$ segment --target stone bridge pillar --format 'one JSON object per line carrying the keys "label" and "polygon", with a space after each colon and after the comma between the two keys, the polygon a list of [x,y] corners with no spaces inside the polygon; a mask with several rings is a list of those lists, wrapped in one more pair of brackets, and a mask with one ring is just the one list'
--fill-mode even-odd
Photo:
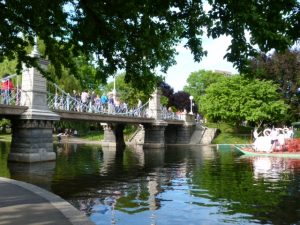
{"label": "stone bridge pillar", "polygon": [[147,148],[164,148],[165,146],[165,129],[167,125],[167,123],[163,121],[161,123],[149,124],[145,124],[144,127],[145,133],[144,146],[142,147]]}
{"label": "stone bridge pillar", "polygon": [[161,91],[157,88],[152,95],[150,100],[149,101],[149,115],[156,120],[153,124],[146,124],[144,125],[145,135],[144,144],[144,148],[163,148],[165,145],[165,129],[168,124],[163,120],[162,119],[162,112],[160,100],[161,96]]}
{"label": "stone bridge pillar", "polygon": [[196,124],[194,115],[188,114],[187,113],[182,115],[185,122],[184,123],[182,126],[174,125],[169,125],[166,129],[165,133],[166,141],[167,144],[189,144],[192,136],[195,130]]}
{"label": "stone bridge pillar", "polygon": [[107,147],[116,148],[117,151],[120,151],[125,149],[125,144],[123,131],[125,126],[124,124],[115,124],[101,123],[102,127],[103,125],[104,133],[104,137],[102,143],[101,142],[102,147]]}
{"label": "stone bridge pillar", "polygon": [[[12,142],[9,160],[21,162],[29,162],[50,161],[56,159],[56,155],[53,149],[53,122],[59,120],[59,116],[51,111],[49,109],[47,103],[47,91],[46,80],[36,68],[24,68],[22,76],[22,84],[21,105],[29,108],[23,113],[19,119],[12,121]],[[47,69],[48,62],[40,58],[35,44],[33,51],[30,56],[38,58],[40,64],[43,69]]]}

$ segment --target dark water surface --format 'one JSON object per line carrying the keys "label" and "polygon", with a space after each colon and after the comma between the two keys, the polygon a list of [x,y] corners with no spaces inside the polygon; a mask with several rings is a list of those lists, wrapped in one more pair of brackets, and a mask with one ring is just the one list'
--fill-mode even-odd
{"label": "dark water surface", "polygon": [[169,147],[163,150],[134,150],[129,148],[122,154],[118,154],[112,149],[103,149],[99,146],[71,144],[55,146],[57,153],[57,162],[52,162],[31,164],[7,163],[7,157],[9,150],[9,144],[0,143],[0,176],[8,177],[28,182],[44,188],[60,196],[82,211],[86,213],[95,224],[104,225],[114,224],[125,225],[188,225],[233,224],[300,224],[300,160],[295,160],[275,158],[249,158],[242,156],[232,148],[224,146],[214,147],[203,146],[183,147]]}

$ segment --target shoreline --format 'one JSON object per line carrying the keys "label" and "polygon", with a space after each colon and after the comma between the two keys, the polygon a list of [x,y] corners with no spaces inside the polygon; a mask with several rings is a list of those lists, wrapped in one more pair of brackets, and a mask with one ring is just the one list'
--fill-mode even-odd
{"label": "shoreline", "polygon": [[62,138],[60,142],[58,141],[56,137],[54,138],[53,143],[55,143],[60,144],[58,143],[64,144],[68,143],[87,144],[97,144],[101,145],[102,141],[100,139],[99,141],[93,140],[88,140],[83,138],[71,136],[62,136]]}

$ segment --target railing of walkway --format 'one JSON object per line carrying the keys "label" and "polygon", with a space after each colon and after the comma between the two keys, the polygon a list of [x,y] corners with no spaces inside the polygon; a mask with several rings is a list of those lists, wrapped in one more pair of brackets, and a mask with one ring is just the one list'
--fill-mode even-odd
{"label": "railing of walkway", "polygon": [[170,112],[169,109],[168,111],[166,107],[162,107],[161,109],[162,115],[162,119],[165,120],[184,120],[181,115],[182,114],[177,114],[174,112]]}
{"label": "railing of walkway", "polygon": [[86,101],[84,104],[80,99],[76,98],[63,90],[56,84],[49,82],[55,88],[55,93],[48,92],[48,105],[50,109],[57,110],[84,112],[94,113],[107,114],[124,116],[137,117],[149,117],[148,113],[148,102],[141,106],[136,108],[128,108],[127,104],[123,103],[117,105],[108,102],[104,104],[102,104],[99,98],[98,101]]}
{"label": "railing of walkway", "polygon": [[[80,99],[76,98],[63,90],[56,84],[48,81],[48,86],[50,87],[47,93],[47,101],[49,109],[57,110],[72,111],[105,114],[125,116],[136,117],[152,117],[149,114],[149,101],[139,107],[133,108],[128,108],[126,104],[118,105],[118,106],[109,103],[103,104],[89,102],[90,103],[83,103]],[[14,74],[9,76],[1,78],[1,88],[0,103],[8,105],[21,105],[21,76]],[[162,119],[167,120],[183,120],[180,115],[169,111],[164,107],[161,108],[162,115]]]}

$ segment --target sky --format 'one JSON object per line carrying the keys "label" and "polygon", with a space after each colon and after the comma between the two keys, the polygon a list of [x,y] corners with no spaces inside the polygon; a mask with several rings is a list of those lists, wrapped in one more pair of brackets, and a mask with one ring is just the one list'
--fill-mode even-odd
{"label": "sky", "polygon": [[176,57],[177,64],[169,68],[165,76],[166,80],[165,81],[173,88],[175,92],[182,90],[184,86],[189,75],[193,72],[204,69],[205,70],[213,70],[211,71],[218,70],[227,71],[233,73],[238,73],[236,69],[233,67],[232,63],[226,61],[223,57],[226,53],[226,49],[227,49],[230,43],[231,38],[224,36],[214,40],[209,38],[203,38],[203,48],[208,52],[206,57],[204,57],[200,63],[195,63],[189,49],[184,48],[183,45],[177,47],[178,54]]}

